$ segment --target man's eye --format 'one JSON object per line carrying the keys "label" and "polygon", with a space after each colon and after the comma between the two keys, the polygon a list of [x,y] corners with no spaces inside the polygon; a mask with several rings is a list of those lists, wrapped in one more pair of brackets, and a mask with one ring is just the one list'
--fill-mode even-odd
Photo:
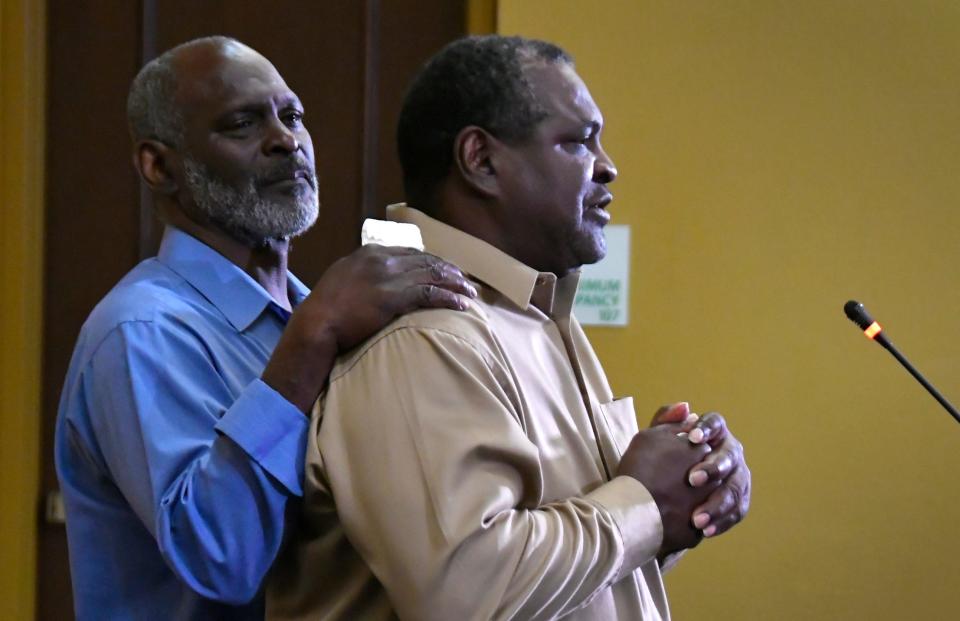
{"label": "man's eye", "polygon": [[250,128],[253,124],[252,120],[246,118],[241,119],[237,119],[231,122],[228,126],[228,131],[241,131]]}
{"label": "man's eye", "polygon": [[284,121],[288,126],[293,127],[298,127],[302,124],[303,118],[303,113],[297,112],[291,112],[284,116]]}

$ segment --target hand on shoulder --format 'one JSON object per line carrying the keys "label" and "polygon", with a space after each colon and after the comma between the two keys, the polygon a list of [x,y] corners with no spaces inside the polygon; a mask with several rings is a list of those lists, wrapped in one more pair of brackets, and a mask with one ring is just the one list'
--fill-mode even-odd
{"label": "hand on shoulder", "polygon": [[422,308],[445,308],[464,311],[477,292],[457,267],[432,255],[410,248],[381,246],[371,243],[336,261],[316,284],[312,292],[296,309],[263,375],[264,381],[305,412],[309,410],[323,386],[336,356],[354,347],[385,326],[397,316]]}

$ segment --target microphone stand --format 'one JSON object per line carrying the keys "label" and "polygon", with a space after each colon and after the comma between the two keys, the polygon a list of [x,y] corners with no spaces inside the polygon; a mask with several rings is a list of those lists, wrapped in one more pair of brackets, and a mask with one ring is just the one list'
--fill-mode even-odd
{"label": "microphone stand", "polygon": [[900,363],[940,404],[956,421],[960,424],[960,413],[941,394],[894,346],[883,332],[881,327],[869,314],[861,303],[851,300],[844,305],[845,314],[864,331],[867,337],[881,345],[897,359]]}

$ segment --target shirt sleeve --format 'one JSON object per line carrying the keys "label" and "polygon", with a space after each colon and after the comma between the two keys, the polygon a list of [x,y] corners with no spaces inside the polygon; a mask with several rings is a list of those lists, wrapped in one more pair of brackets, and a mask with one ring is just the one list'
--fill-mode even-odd
{"label": "shirt sleeve", "polygon": [[121,493],[154,537],[167,564],[189,586],[203,597],[237,605],[253,599],[282,542],[287,500],[302,493],[302,468],[308,422],[301,412],[258,379],[234,396],[201,339],[186,327],[155,322],[127,322],[110,332],[89,363],[82,380],[99,454]]}
{"label": "shirt sleeve", "polygon": [[[548,445],[540,448],[526,437],[518,410],[518,388],[494,354],[443,330],[399,329],[380,339],[344,373],[332,381],[322,407],[318,452],[311,450],[307,458],[321,460],[327,481],[307,480],[307,486],[329,484],[345,533],[386,590],[400,618],[433,619],[534,619],[559,617],[589,602],[595,594],[654,557],[662,539],[659,513],[646,488],[631,479],[617,478],[586,495],[543,502],[540,460],[550,458]],[[316,470],[308,460],[308,476]]]}

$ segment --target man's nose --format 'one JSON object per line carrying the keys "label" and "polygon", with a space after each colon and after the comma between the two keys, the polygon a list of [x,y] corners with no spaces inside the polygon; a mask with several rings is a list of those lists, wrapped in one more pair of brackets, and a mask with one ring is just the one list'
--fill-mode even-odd
{"label": "man's nose", "polygon": [[598,183],[608,184],[612,182],[616,179],[618,172],[612,160],[605,151],[601,147],[597,155],[594,165],[594,175],[593,180]]}
{"label": "man's nose", "polygon": [[278,118],[273,118],[267,125],[263,148],[265,154],[282,153],[287,154],[295,152],[300,149],[300,142],[295,133]]}

